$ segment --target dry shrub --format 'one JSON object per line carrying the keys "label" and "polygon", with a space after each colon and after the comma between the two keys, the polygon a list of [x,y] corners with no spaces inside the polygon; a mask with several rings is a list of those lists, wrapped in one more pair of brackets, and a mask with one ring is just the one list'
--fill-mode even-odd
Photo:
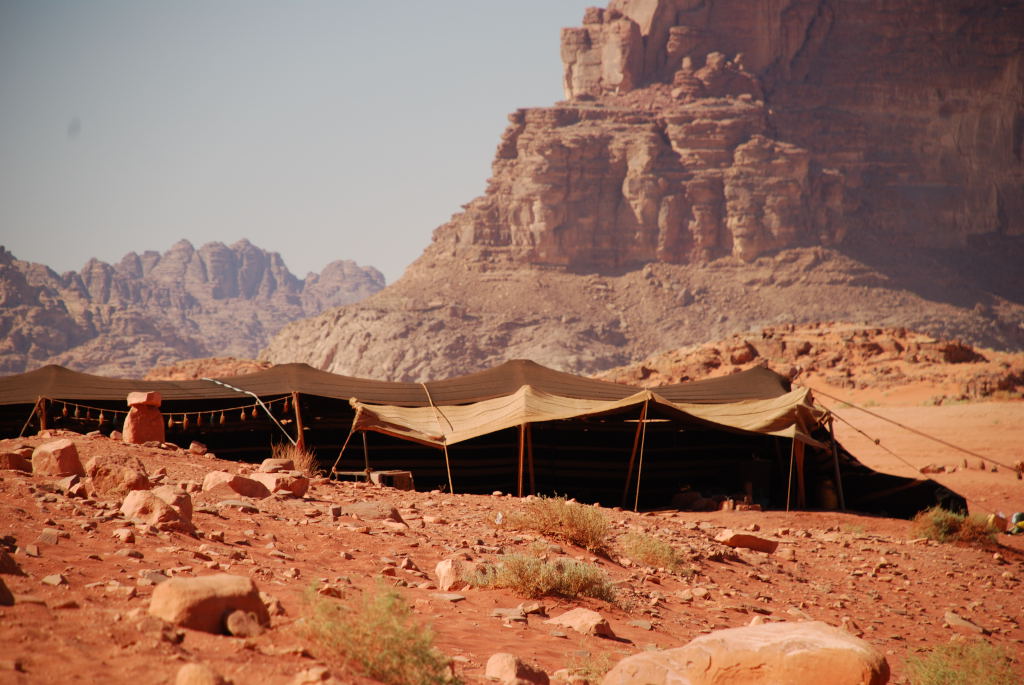
{"label": "dry shrub", "polygon": [[686,561],[679,552],[669,544],[653,536],[641,533],[627,533],[618,541],[624,555],[633,561],[647,566],[675,571],[680,570]]}
{"label": "dry shrub", "polygon": [[300,471],[305,475],[309,477],[314,477],[321,474],[321,470],[314,451],[304,449],[289,443],[277,443],[272,446],[272,458],[279,459],[287,459],[292,461],[296,470]]}
{"label": "dry shrub", "polygon": [[961,542],[975,544],[992,544],[996,542],[996,532],[983,517],[976,515],[966,516],[937,507],[933,507],[917,514],[914,519],[914,531],[918,536],[941,542]]}
{"label": "dry shrub", "polygon": [[570,559],[547,560],[522,554],[507,554],[495,565],[485,567],[469,580],[475,585],[486,587],[507,588],[519,595],[527,597],[538,597],[550,595],[572,598],[585,596],[612,602],[615,598],[615,589],[606,574],[594,565]]}
{"label": "dry shrub", "polygon": [[953,642],[932,648],[929,653],[921,657],[913,656],[908,658],[906,664],[912,685],[1015,685],[1021,682],[1020,677],[1014,670],[1011,657],[1004,648],[996,647],[982,640],[971,642]]}
{"label": "dry shrub", "polygon": [[526,502],[523,511],[513,513],[508,516],[508,525],[514,528],[534,531],[595,551],[604,550],[609,530],[609,524],[607,518],[601,510],[593,506],[572,502],[563,497],[540,497]]}
{"label": "dry shrub", "polygon": [[427,627],[418,625],[412,618],[411,610],[397,591],[379,584],[375,589],[341,601],[322,597],[312,590],[306,594],[307,610],[305,625],[307,635],[322,648],[323,656],[335,659],[347,666],[353,666],[367,676],[390,685],[420,685],[453,684],[461,682],[451,673],[448,659],[433,646],[433,632]]}

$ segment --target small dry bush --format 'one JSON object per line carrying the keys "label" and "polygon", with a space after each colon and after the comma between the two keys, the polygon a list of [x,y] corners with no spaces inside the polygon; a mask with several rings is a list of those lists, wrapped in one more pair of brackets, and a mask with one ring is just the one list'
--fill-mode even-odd
{"label": "small dry bush", "polygon": [[305,621],[307,635],[322,648],[324,656],[331,657],[348,666],[352,666],[367,676],[390,685],[417,685],[454,684],[459,682],[451,673],[448,659],[433,646],[433,632],[427,627],[418,625],[412,618],[411,611],[399,593],[393,589],[379,584],[376,589],[341,601],[322,597],[313,590],[306,593],[307,614]]}
{"label": "small dry bush", "polygon": [[972,642],[953,642],[933,648],[924,656],[908,658],[906,664],[912,685],[1015,685],[1021,682],[1020,677],[1014,670],[1011,658],[1005,649],[996,647],[984,641]]}
{"label": "small dry bush", "polygon": [[607,652],[595,654],[587,649],[585,644],[581,642],[578,650],[574,653],[567,666],[571,673],[575,676],[582,676],[586,681],[597,683],[617,664],[620,659],[629,656],[629,652],[623,652],[617,657]]}
{"label": "small dry bush", "polygon": [[966,516],[945,510],[940,507],[933,507],[918,514],[914,519],[914,530],[916,535],[941,542],[960,542],[978,544],[992,544],[996,542],[996,531],[988,525],[984,518],[977,515]]}
{"label": "small dry bush", "polygon": [[272,446],[272,458],[279,459],[287,459],[292,461],[296,470],[300,471],[308,477],[313,477],[322,474],[314,451],[303,449],[295,445],[288,443],[277,443]]}
{"label": "small dry bush", "polygon": [[651,535],[640,533],[628,533],[619,539],[619,544],[625,556],[635,562],[648,566],[676,571],[682,569],[686,561],[678,551],[669,544]]}
{"label": "small dry bush", "polygon": [[516,594],[532,598],[550,595],[572,598],[584,596],[612,602],[615,598],[615,589],[606,574],[594,565],[570,559],[547,560],[522,554],[507,554],[495,565],[485,567],[469,580],[477,586],[511,589]]}
{"label": "small dry bush", "polygon": [[508,525],[515,528],[534,531],[595,551],[604,550],[609,530],[609,524],[607,518],[601,510],[593,506],[572,502],[563,497],[541,497],[526,502],[523,511],[513,513],[508,516]]}

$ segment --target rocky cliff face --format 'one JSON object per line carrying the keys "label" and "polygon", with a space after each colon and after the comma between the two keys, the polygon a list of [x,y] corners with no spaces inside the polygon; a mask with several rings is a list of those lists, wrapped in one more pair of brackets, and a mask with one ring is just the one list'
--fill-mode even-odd
{"label": "rocky cliff face", "polygon": [[224,354],[253,357],[275,331],[287,322],[364,298],[384,287],[384,277],[373,267],[360,267],[350,261],[331,262],[321,274],[310,274],[302,281],[289,272],[279,254],[266,252],[244,240],[229,246],[210,242],[197,250],[187,241],[181,241],[165,252],[128,253],[116,266],[92,259],[79,271],[60,275],[42,265],[17,260],[12,254],[0,248],[0,373],[17,373],[48,362],[95,373],[140,377],[153,366],[183,359]]}
{"label": "rocky cliff face", "polygon": [[[998,347],[1023,346],[1024,279],[1018,266],[1024,250],[1024,2],[983,2],[979,0],[864,2],[817,0],[613,0],[608,7],[587,10],[582,26],[563,30],[561,44],[566,100],[551,107],[515,111],[499,144],[486,192],[435,232],[433,242],[399,282],[368,302],[288,327],[265,351],[275,361],[304,360],[335,371],[380,377],[417,378],[469,371],[511,356],[528,356],[574,371],[594,371],[664,349],[784,321],[843,319],[900,325]],[[642,273],[657,273],[657,289],[634,288],[652,282]]]}

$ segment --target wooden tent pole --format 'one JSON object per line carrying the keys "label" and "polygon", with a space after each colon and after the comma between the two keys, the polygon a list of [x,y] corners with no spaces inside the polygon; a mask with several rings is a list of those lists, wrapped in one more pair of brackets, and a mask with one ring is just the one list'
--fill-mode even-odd
{"label": "wooden tent pole", "polygon": [[32,419],[38,411],[41,397],[37,397],[36,403],[34,403],[33,408],[29,416],[23,425],[18,437],[22,437],[29,425]]}
{"label": "wooden tent pole", "polygon": [[532,495],[536,494],[535,474],[534,463],[532,439],[532,424],[526,424],[526,434],[527,456],[529,472],[530,490],[530,494]]}
{"label": "wooden tent pole", "polygon": [[451,472],[449,455],[446,442],[442,442],[442,447],[444,452],[449,488],[449,493],[454,495],[454,489]]}
{"label": "wooden tent pole", "polygon": [[795,449],[796,439],[794,438],[791,442],[790,467],[787,483],[787,490],[786,511],[789,512],[791,505],[791,497],[793,473],[795,458]]}
{"label": "wooden tent pole", "polygon": [[837,491],[839,500],[840,510],[846,512],[845,500],[838,454],[838,445],[834,431],[834,420],[830,414],[828,421],[828,427],[831,439],[831,445],[832,449],[834,470],[835,474]]}
{"label": "wooden tent pole", "polygon": [[797,495],[797,504],[799,508],[806,509],[807,505],[805,484],[804,461],[805,454],[804,443],[798,440],[794,439],[794,450],[796,459],[797,479],[798,490]]}
{"label": "wooden tent pole", "polygon": [[637,477],[636,492],[634,504],[634,512],[638,511],[638,505],[640,490],[644,451],[644,447],[646,428],[647,401],[644,402],[643,417],[640,422],[641,428],[639,454],[639,459]]}
{"label": "wooden tent pole", "polygon": [[354,425],[350,430],[350,431],[343,444],[336,460],[332,466],[331,473],[332,477],[336,472],[336,468],[341,459],[348,444],[351,438],[354,433]]}
{"label": "wooden tent pole", "polygon": [[524,473],[524,456],[525,440],[526,424],[520,424],[519,429],[518,452],[517,485],[517,497],[523,497]]}
{"label": "wooden tent pole", "polygon": [[[369,474],[370,468],[369,462],[368,447],[368,440],[366,431],[362,431],[362,439],[364,459],[364,470]],[[366,479],[370,479],[368,474]]]}
{"label": "wooden tent pole", "polygon": [[647,404],[646,400],[641,409],[640,418],[638,423],[627,471],[627,477],[622,496],[621,507],[625,508],[627,503],[628,493],[632,479],[632,473],[640,440],[640,436],[643,423],[646,417],[646,412]]}
{"label": "wooden tent pole", "polygon": [[44,397],[40,397],[38,401],[39,405],[39,409],[40,431],[48,429],[47,416],[47,399]]}
{"label": "wooden tent pole", "polygon": [[305,452],[304,427],[299,404],[299,393],[292,390],[291,395],[293,409],[296,423],[297,437],[295,444],[298,449]]}

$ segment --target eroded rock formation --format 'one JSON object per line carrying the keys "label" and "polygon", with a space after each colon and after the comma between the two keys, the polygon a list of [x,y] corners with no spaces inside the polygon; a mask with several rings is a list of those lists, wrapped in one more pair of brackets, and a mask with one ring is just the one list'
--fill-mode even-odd
{"label": "eroded rock formation", "polygon": [[565,101],[552,107],[516,111],[499,145],[487,192],[436,232],[434,250],[471,259],[502,257],[536,264],[615,268],[652,262],[693,263],[730,255],[748,262],[763,254],[792,246],[879,244],[947,248],[979,238],[1024,235],[1024,72],[1022,68],[1024,3],[992,3],[963,0],[936,4],[910,0],[882,5],[806,0],[613,0],[607,9],[589,8],[582,26],[562,30]]}
{"label": "eroded rock formation", "polygon": [[384,277],[375,269],[346,261],[331,262],[320,274],[309,274],[303,281],[292,275],[278,253],[269,253],[243,240],[230,246],[211,242],[198,249],[183,239],[166,252],[129,253],[116,266],[92,259],[80,271],[57,274],[46,266],[17,260],[12,254],[0,248],[0,373],[17,373],[45,363],[58,363],[80,370],[113,375],[140,377],[153,366],[190,358],[227,354],[251,358],[284,323],[364,298],[384,287]]}

